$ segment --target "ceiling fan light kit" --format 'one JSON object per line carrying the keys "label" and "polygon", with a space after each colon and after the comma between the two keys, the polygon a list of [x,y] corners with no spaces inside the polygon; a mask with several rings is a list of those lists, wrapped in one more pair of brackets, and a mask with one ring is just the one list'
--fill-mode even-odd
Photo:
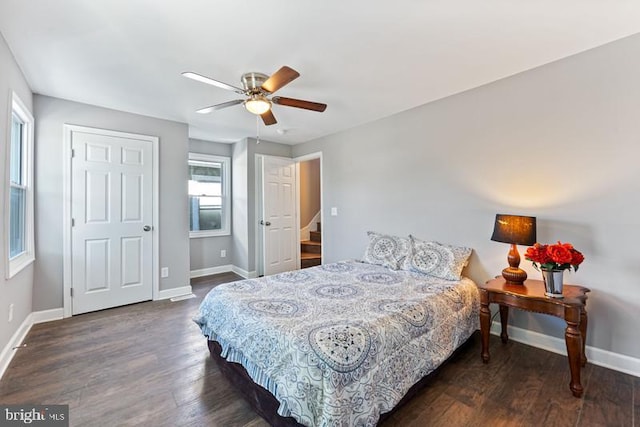
{"label": "ceiling fan light kit", "polygon": [[261,115],[265,113],[271,109],[271,102],[265,96],[261,95],[253,95],[248,99],[244,103],[244,107],[250,112],[257,115]]}
{"label": "ceiling fan light kit", "polygon": [[238,99],[214,105],[197,110],[198,113],[205,114],[242,103],[247,111],[260,116],[266,126],[278,123],[272,111],[272,105],[274,104],[320,112],[325,111],[327,105],[320,103],[290,98],[278,97],[269,98],[267,97],[300,76],[298,72],[287,66],[283,66],[275,73],[270,76],[262,73],[253,72],[243,74],[241,80],[243,88],[236,87],[193,72],[183,72],[182,76],[240,94],[246,95],[247,99]]}

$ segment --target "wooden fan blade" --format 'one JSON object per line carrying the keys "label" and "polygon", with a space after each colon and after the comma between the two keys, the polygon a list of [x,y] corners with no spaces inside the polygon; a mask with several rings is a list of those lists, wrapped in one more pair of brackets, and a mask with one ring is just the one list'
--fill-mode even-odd
{"label": "wooden fan blade", "polygon": [[220,88],[228,90],[233,91],[239,94],[244,94],[245,92],[243,89],[224,83],[196,73],[192,72],[183,72],[182,75],[193,80],[212,85]]}
{"label": "wooden fan blade", "polygon": [[272,97],[272,102],[276,104],[286,106],[298,108],[320,112],[324,112],[328,105],[325,104],[308,101],[290,98],[282,97]]}
{"label": "wooden fan blade", "polygon": [[218,110],[240,104],[244,102],[244,100],[240,99],[237,100],[229,101],[211,106],[200,109],[196,111],[197,113],[202,114],[207,114],[212,112],[213,111]]}
{"label": "wooden fan blade", "polygon": [[270,110],[265,113],[262,114],[261,117],[265,125],[268,126],[272,125],[277,123],[277,121],[271,110]]}
{"label": "wooden fan blade", "polygon": [[276,72],[272,75],[262,84],[261,88],[266,91],[271,93],[275,92],[300,76],[298,72],[287,66],[283,66]]}

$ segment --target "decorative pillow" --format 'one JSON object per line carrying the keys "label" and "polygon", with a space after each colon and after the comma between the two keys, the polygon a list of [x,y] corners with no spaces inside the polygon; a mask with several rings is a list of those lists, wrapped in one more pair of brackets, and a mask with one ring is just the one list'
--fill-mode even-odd
{"label": "decorative pillow", "polygon": [[363,262],[371,264],[381,265],[398,271],[409,254],[409,239],[402,237],[393,236],[380,234],[369,230],[368,235],[370,239],[363,258]]}
{"label": "decorative pillow", "polygon": [[410,235],[409,238],[409,256],[405,258],[401,268],[417,272],[448,280],[460,280],[463,268],[467,265],[472,249],[465,247],[459,247],[432,242],[422,241]]}

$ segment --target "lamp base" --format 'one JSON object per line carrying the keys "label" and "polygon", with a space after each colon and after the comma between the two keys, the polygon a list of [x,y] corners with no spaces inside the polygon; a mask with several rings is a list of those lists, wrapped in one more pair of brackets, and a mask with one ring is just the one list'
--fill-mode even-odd
{"label": "lamp base", "polygon": [[507,267],[502,271],[502,275],[505,280],[507,285],[515,285],[522,286],[527,278],[527,273],[523,270],[519,268]]}

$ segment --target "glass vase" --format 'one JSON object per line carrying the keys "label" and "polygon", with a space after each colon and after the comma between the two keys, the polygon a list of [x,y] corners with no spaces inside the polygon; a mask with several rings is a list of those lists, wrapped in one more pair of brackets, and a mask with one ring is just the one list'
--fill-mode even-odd
{"label": "glass vase", "polygon": [[563,293],[563,277],[564,269],[557,270],[541,269],[542,274],[545,287],[545,295],[554,298],[563,298],[562,291]]}

